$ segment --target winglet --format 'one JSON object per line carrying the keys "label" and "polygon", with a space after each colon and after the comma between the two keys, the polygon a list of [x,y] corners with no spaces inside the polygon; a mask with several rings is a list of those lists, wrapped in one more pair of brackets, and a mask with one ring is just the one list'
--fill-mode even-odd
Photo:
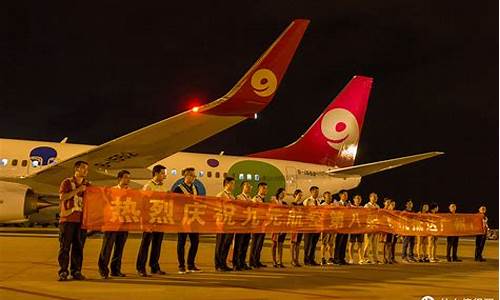
{"label": "winglet", "polygon": [[275,94],[293,56],[310,21],[300,19],[293,21],[277,39],[264,53],[238,82],[225,96],[218,100],[199,108],[199,112],[216,115],[237,116],[241,116],[252,117],[266,107],[270,102]]}

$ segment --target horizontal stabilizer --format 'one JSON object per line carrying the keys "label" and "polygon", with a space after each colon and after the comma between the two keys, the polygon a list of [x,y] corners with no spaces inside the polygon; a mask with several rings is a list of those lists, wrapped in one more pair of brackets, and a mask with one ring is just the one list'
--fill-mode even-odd
{"label": "horizontal stabilizer", "polygon": [[440,155],[445,154],[442,152],[430,152],[426,153],[409,156],[370,163],[358,165],[342,168],[332,169],[326,172],[331,175],[337,177],[364,176],[365,176],[395,168],[408,164]]}

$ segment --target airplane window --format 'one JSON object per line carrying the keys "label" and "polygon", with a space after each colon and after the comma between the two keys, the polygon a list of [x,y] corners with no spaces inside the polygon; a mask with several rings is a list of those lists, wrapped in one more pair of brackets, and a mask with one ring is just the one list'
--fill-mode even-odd
{"label": "airplane window", "polygon": [[260,175],[259,174],[255,174],[254,177],[255,181],[259,181],[260,179]]}
{"label": "airplane window", "polygon": [[13,167],[14,166],[17,166],[18,162],[18,160],[17,159],[13,159],[11,163]]}
{"label": "airplane window", "polygon": [[177,173],[176,169],[172,169],[171,172],[172,175],[176,176],[177,174]]}
{"label": "airplane window", "polygon": [[211,171],[207,171],[207,177],[210,177],[208,178],[212,177],[212,172]]}
{"label": "airplane window", "polygon": [[224,175],[224,178],[226,178],[228,177],[228,173],[224,173],[223,177]]}
{"label": "airplane window", "polygon": [[215,178],[220,178],[220,173],[218,172],[215,173]]}
{"label": "airplane window", "polygon": [[204,172],[203,171],[199,171],[199,177],[203,177],[204,176]]}
{"label": "airplane window", "polygon": [[242,173],[240,173],[238,178],[240,179],[238,180],[244,180],[245,179],[245,175]]}
{"label": "airplane window", "polygon": [[252,174],[247,174],[247,180],[252,180]]}
{"label": "airplane window", "polygon": [[21,167],[26,167],[27,165],[27,160],[22,160],[21,165],[23,166]]}
{"label": "airplane window", "polygon": [[4,158],[5,159],[1,159],[0,162],[0,166],[7,166],[8,164],[8,159]]}

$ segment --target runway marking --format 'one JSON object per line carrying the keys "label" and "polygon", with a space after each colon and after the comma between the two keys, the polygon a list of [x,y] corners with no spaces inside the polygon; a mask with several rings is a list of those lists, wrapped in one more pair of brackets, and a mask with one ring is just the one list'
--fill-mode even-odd
{"label": "runway marking", "polygon": [[52,294],[43,293],[34,291],[23,290],[15,288],[0,286],[0,290],[1,289],[14,292],[22,293],[37,296],[44,297],[53,299],[68,300],[78,300],[78,298],[72,298],[54,295]]}
{"label": "runway marking", "polygon": [[27,237],[46,238],[56,238],[60,236],[57,234],[33,234],[15,233],[0,233],[0,237]]}

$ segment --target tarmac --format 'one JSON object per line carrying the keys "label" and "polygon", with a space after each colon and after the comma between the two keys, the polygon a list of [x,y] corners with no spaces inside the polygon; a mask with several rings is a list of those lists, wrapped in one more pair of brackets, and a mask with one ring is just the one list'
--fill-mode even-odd
{"label": "tarmac", "polygon": [[[197,261],[203,273],[177,274],[176,251],[176,235],[167,234],[163,243],[160,264],[167,275],[144,278],[136,276],[135,261],[140,241],[140,234],[131,234],[125,246],[122,270],[128,277],[122,278],[101,279],[98,274],[97,261],[101,243],[100,235],[91,236],[85,245],[83,273],[89,280],[60,282],[56,281],[58,267],[57,260],[58,244],[57,229],[0,228],[0,299],[59,299],[63,300],[124,299],[321,299],[432,299],[423,296],[430,296],[436,299],[498,299],[498,241],[487,241],[484,256],[488,261],[482,263],[474,262],[474,240],[464,238],[460,240],[459,255],[463,262],[446,262],[443,257],[446,249],[446,238],[440,238],[438,244],[438,254],[443,261],[439,263],[403,263],[399,257],[399,264],[389,265],[359,265],[292,268],[289,263],[290,259],[288,240],[284,252],[285,269],[274,269],[271,265],[270,241],[266,240],[263,252],[263,262],[269,266],[263,269],[241,272],[216,273],[213,267],[214,236],[202,236]],[[397,255],[401,249],[401,244],[397,245]],[[318,247],[317,258],[320,253]]]}

